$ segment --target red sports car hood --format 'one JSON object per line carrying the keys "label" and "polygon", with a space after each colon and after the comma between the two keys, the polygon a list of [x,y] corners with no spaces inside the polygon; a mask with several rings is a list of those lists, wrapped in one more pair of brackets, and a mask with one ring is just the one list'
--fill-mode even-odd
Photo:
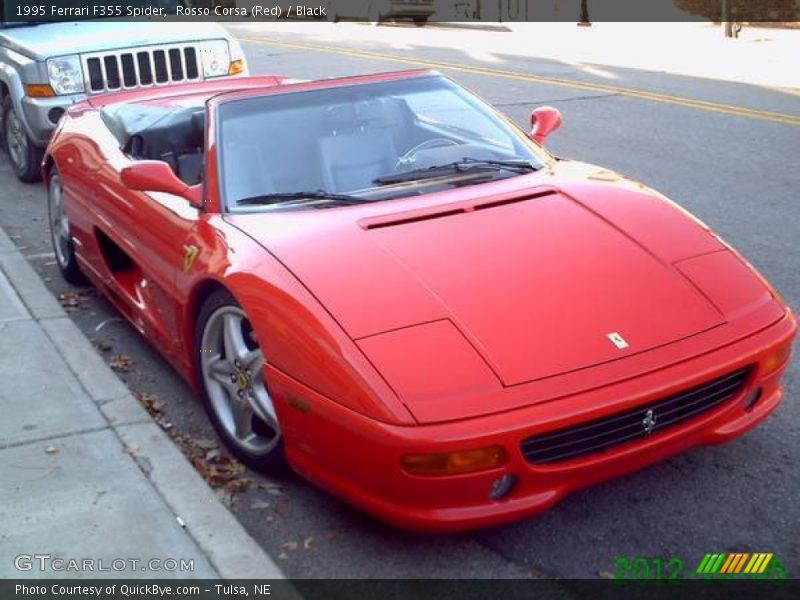
{"label": "red sports car hood", "polygon": [[[465,339],[491,370],[498,384],[509,386],[602,363],[680,340],[724,323],[725,317],[673,263],[724,248],[719,241],[702,227],[654,193],[629,182],[592,181],[593,177],[567,179],[538,174],[441,193],[409,211],[405,201],[338,209],[236,216],[229,219],[266,247],[301,280],[380,369],[402,397],[402,387],[382,364],[392,352],[383,351],[402,329],[416,352],[430,352],[430,363],[442,364],[442,353],[464,358]],[[411,326],[444,322],[452,331],[437,330]]]}

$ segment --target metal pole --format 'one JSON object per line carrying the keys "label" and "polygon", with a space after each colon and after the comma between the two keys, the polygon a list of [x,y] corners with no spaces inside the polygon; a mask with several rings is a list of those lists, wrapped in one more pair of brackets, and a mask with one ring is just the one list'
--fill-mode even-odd
{"label": "metal pole", "polygon": [[723,29],[725,37],[729,38],[733,37],[733,30],[732,23],[730,19],[730,9],[729,0],[722,0],[722,15],[721,13]]}
{"label": "metal pole", "polygon": [[578,22],[578,26],[586,27],[590,27],[592,25],[590,21],[588,10],[588,0],[581,0],[581,6],[580,21]]}

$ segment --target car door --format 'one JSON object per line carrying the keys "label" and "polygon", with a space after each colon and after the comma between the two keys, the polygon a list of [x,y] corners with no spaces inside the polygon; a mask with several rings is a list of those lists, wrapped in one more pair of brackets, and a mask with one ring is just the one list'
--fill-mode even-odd
{"label": "car door", "polygon": [[98,242],[110,275],[110,286],[117,302],[139,329],[169,355],[174,355],[179,349],[178,307],[175,292],[175,277],[193,250],[185,244],[190,232],[197,222],[200,211],[182,197],[160,192],[144,192],[127,189],[120,177],[121,170],[135,162],[121,153],[106,161],[97,172],[94,204],[100,227]]}

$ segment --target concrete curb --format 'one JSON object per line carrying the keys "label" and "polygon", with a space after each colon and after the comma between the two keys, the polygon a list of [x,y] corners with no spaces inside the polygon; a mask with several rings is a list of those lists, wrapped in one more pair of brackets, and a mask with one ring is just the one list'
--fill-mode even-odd
{"label": "concrete curb", "polygon": [[285,575],[219,500],[215,494],[162,429],[156,424],[119,378],[111,371],[86,338],[70,319],[0,226],[0,265],[8,282],[72,371],[87,394],[97,406],[111,429],[148,481],[165,503],[185,524],[186,531],[222,579],[253,578],[285,579]]}

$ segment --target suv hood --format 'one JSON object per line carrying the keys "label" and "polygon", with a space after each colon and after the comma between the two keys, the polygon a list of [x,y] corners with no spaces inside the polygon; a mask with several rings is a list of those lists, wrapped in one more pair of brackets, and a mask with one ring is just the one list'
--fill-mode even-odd
{"label": "suv hood", "polygon": [[[369,356],[374,339],[384,333],[436,321],[449,320],[487,364],[504,387],[581,369],[668,344],[723,324],[726,318],[679,270],[636,237],[636,231],[625,230],[575,195],[583,191],[592,196],[593,186],[575,187],[569,195],[557,188],[533,188],[501,201],[480,199],[403,214],[373,216],[353,222],[353,209],[317,211],[307,217],[254,215],[230,217],[234,223],[264,245],[302,281]],[[650,211],[672,232],[685,230],[687,240],[699,240],[693,252],[718,243],[697,225],[653,196],[619,190],[632,203],[667,207]],[[651,223],[640,219],[638,225],[647,239]],[[614,343],[615,333],[623,337],[626,348]],[[673,237],[672,248],[682,243]],[[432,356],[441,351],[430,347]]]}
{"label": "suv hood", "polygon": [[0,37],[3,43],[15,51],[37,60],[41,60],[51,57],[170,43],[215,39],[227,39],[228,35],[222,27],[214,23],[195,22],[189,23],[124,22],[110,21],[76,21],[72,22],[53,23],[27,27],[15,27],[2,30]]}

